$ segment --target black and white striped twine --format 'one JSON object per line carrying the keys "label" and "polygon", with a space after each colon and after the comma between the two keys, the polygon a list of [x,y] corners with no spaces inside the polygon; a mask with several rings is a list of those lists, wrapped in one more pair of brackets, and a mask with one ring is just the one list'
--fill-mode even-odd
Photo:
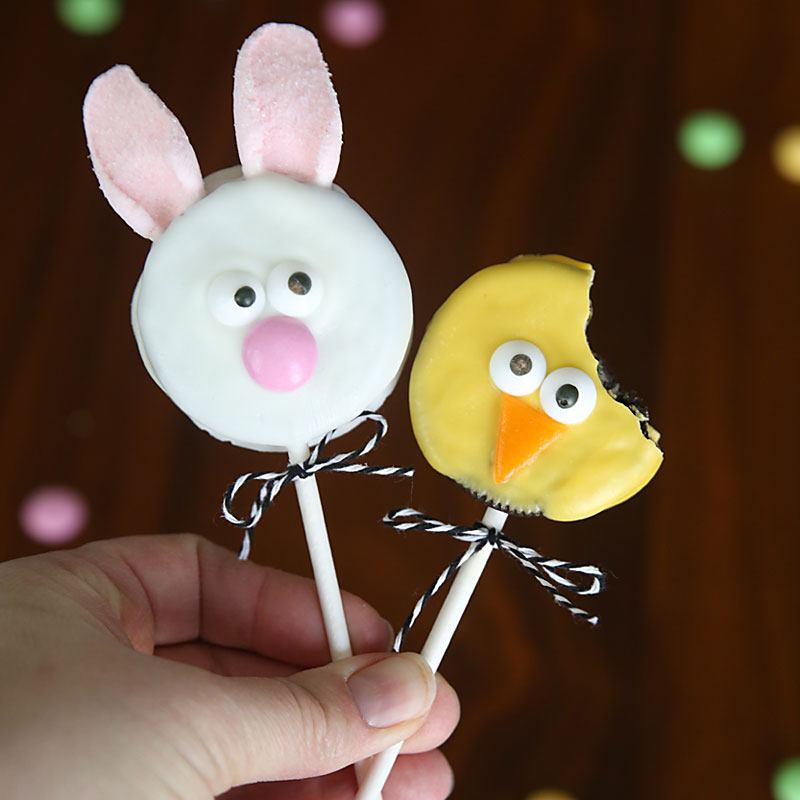
{"label": "black and white striped twine", "polygon": [[605,586],[605,575],[598,567],[544,557],[533,549],[516,543],[497,530],[479,522],[469,526],[459,526],[438,521],[412,508],[403,508],[387,512],[382,521],[400,531],[417,530],[447,534],[453,538],[470,544],[466,551],[448,565],[421,597],[396,636],[393,648],[398,653],[406,636],[427,603],[449,578],[474,555],[486,546],[504,551],[522,564],[553,597],[554,601],[575,616],[594,626],[600,619],[580,609],[560,592],[565,591],[581,596],[598,594]]}
{"label": "black and white striped twine", "polygon": [[[330,439],[336,435],[338,429],[328,433],[314,446],[306,460],[298,464],[290,464],[283,472],[258,472],[245,474],[236,479],[226,491],[222,504],[222,512],[225,519],[234,526],[245,529],[239,556],[239,560],[246,560],[250,553],[252,530],[259,522],[263,514],[280,491],[287,483],[306,478],[323,471],[357,473],[384,476],[412,477],[414,468],[393,466],[383,467],[354,462],[359,458],[374,449],[388,431],[388,423],[381,414],[365,411],[348,424],[348,429],[355,423],[370,419],[377,424],[377,430],[367,442],[355,450],[321,458],[322,451]],[[232,508],[237,494],[249,482],[260,482],[262,485],[247,517],[238,517]]]}

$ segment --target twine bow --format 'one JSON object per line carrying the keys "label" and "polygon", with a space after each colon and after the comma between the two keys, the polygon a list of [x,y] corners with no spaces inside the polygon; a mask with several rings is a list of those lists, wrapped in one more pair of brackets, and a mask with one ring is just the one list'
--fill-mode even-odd
{"label": "twine bow", "polygon": [[[239,556],[240,560],[245,560],[249,557],[252,531],[274,499],[285,485],[296,480],[302,480],[322,471],[358,473],[382,476],[394,476],[409,477],[413,475],[414,469],[406,467],[391,467],[372,466],[354,461],[375,448],[388,430],[388,423],[381,414],[365,411],[352,421],[358,423],[367,419],[376,423],[377,429],[371,438],[357,449],[323,458],[321,453],[329,440],[335,436],[340,429],[328,432],[313,448],[305,462],[289,464],[286,470],[279,472],[255,472],[241,475],[231,484],[225,493],[222,504],[222,512],[225,519],[234,526],[245,529]],[[239,517],[233,510],[233,504],[238,493],[245,485],[252,482],[262,484],[247,517]]]}
{"label": "twine bow", "polygon": [[562,591],[581,596],[598,594],[605,586],[605,574],[598,567],[563,560],[544,557],[532,548],[518,544],[498,530],[479,522],[469,526],[458,526],[439,521],[411,508],[403,508],[387,512],[382,521],[400,531],[415,530],[444,533],[455,539],[469,543],[469,548],[449,565],[422,595],[396,637],[393,650],[399,651],[403,641],[426,604],[448,579],[467,561],[480,550],[487,546],[506,552],[534,576],[541,586],[553,596],[554,601],[575,616],[594,626],[600,619],[579,608],[563,595]]}

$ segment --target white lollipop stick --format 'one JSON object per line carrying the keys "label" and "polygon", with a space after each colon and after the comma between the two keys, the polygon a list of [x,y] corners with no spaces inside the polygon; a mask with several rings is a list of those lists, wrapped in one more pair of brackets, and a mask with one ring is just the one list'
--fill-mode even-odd
{"label": "white lollipop stick", "polygon": [[[494,548],[486,545],[459,568],[449,592],[432,627],[421,653],[433,671],[437,671],[491,554]],[[372,759],[369,770],[360,785],[355,800],[377,800],[399,754],[403,743],[401,742],[379,754]],[[500,532],[508,516],[506,513],[488,506],[481,523]]]}
{"label": "white lollipop stick", "polygon": [[[294,481],[319,600],[332,662],[352,656],[352,649],[341,596],[321,501],[315,475]],[[304,462],[309,457],[309,450],[307,446],[289,452],[290,461],[295,464]],[[356,773],[359,784],[364,773],[365,762],[359,762],[356,766]],[[377,800],[381,800],[381,785],[373,797]]]}
{"label": "white lollipop stick", "polygon": [[[306,539],[332,661],[336,661],[353,655],[337,577],[317,483],[315,475],[294,481],[304,527]],[[295,464],[303,463],[309,456],[308,446],[289,451],[290,461]]]}

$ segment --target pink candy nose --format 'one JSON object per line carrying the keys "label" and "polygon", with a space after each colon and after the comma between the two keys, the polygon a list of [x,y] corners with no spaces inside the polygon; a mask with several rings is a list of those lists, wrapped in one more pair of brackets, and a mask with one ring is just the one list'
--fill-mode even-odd
{"label": "pink candy nose", "polygon": [[242,358],[249,374],[258,384],[265,388],[280,391],[292,391],[306,383],[314,371],[317,360],[317,349],[315,340],[309,329],[299,320],[284,316],[275,316],[259,322],[248,333],[243,346]]}

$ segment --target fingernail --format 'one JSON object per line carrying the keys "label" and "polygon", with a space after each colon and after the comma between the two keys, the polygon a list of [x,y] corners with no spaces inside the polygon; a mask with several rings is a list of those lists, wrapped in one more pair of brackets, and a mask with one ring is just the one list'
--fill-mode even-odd
{"label": "fingernail", "polygon": [[427,663],[417,654],[405,653],[388,657],[353,674],[348,681],[348,686],[363,719],[370,727],[385,728],[418,718],[429,709],[435,696],[435,679]]}
{"label": "fingernail", "polygon": [[387,644],[386,649],[391,649],[394,642],[395,636],[394,628],[390,622],[383,617],[382,620],[386,627],[387,631]]}

